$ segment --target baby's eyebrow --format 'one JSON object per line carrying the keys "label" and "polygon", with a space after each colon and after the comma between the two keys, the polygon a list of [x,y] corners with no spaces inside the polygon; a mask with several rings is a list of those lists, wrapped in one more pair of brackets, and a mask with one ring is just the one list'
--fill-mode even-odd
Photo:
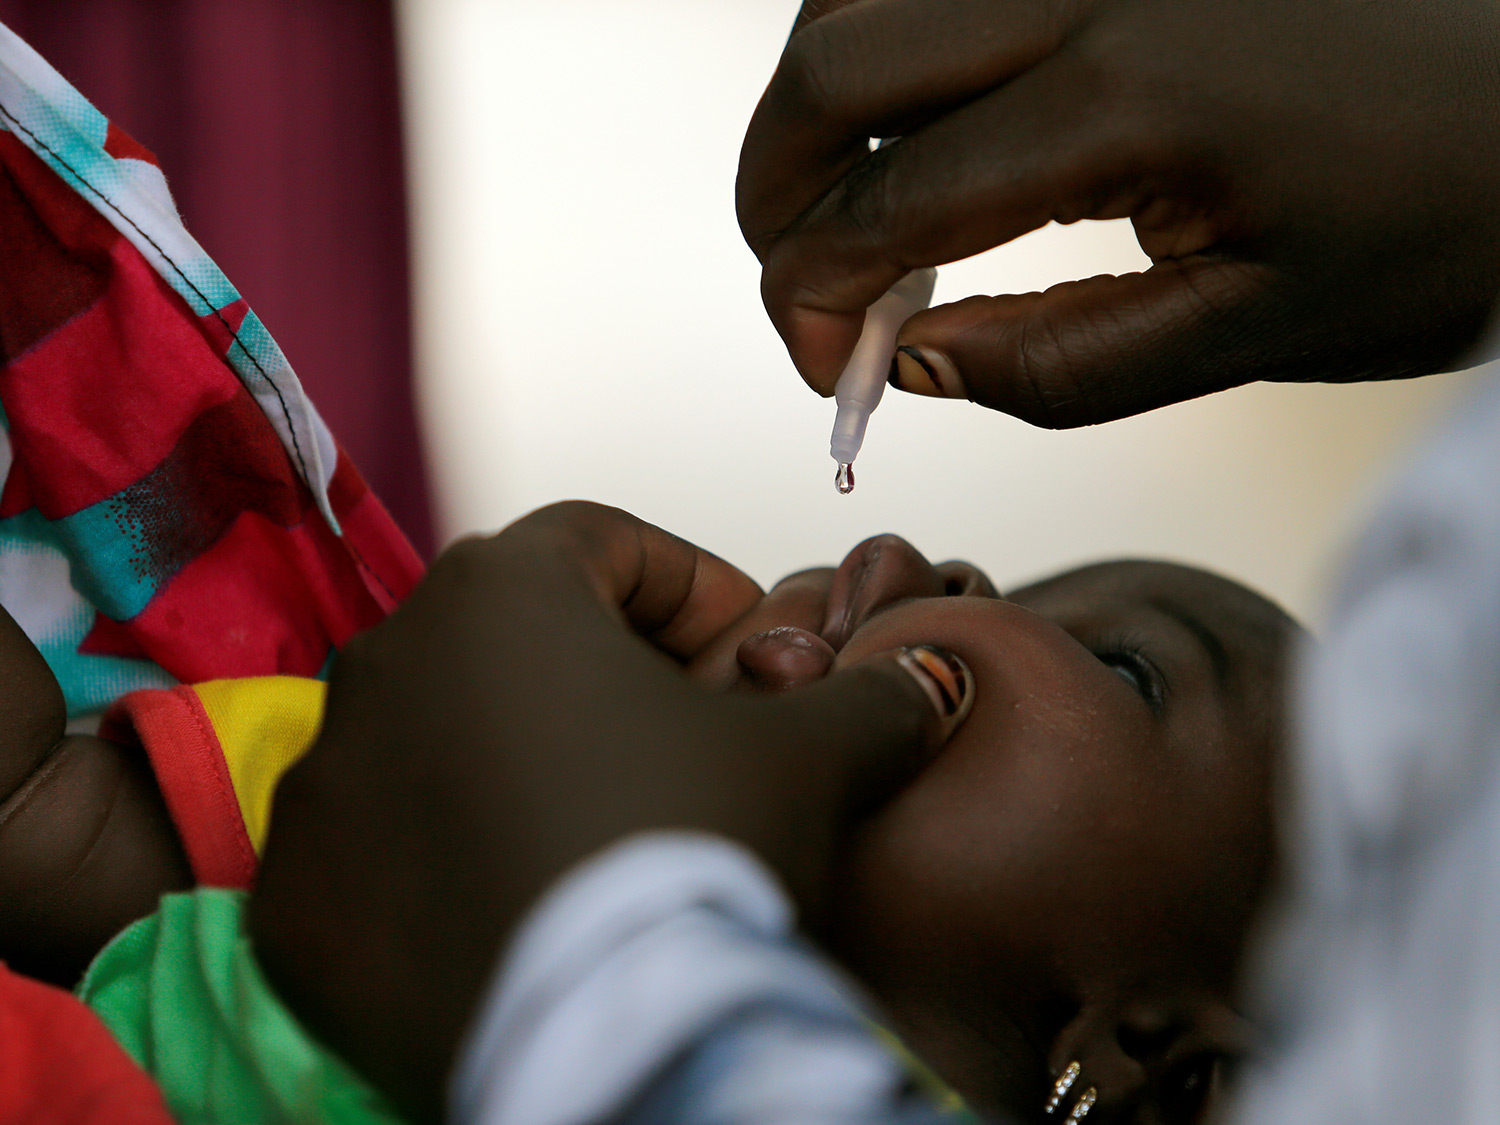
{"label": "baby's eyebrow", "polygon": [[1190,611],[1166,598],[1148,598],[1148,605],[1182,625],[1195,639],[1208,657],[1221,690],[1227,690],[1230,671],[1230,661],[1228,651],[1219,636]]}

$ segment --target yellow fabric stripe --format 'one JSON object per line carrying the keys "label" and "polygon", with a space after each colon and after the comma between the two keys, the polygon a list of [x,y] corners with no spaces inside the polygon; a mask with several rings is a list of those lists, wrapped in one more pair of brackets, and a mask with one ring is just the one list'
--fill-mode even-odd
{"label": "yellow fabric stripe", "polygon": [[282,775],[306,753],[320,730],[327,685],[317,680],[285,675],[211,681],[193,686],[216,733],[225,758],[249,839],[257,854],[261,853],[268,828],[274,790]]}

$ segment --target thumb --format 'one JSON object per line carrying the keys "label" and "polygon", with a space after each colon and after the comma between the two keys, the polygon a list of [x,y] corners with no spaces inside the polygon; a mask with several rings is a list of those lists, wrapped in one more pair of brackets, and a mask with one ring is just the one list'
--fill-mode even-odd
{"label": "thumb", "polygon": [[892,384],[915,393],[968,399],[1039,426],[1057,429],[1101,423],[1283,373],[1307,347],[1284,316],[1285,295],[1269,266],[1207,255],[1160,263],[1146,272],[1060,284],[1042,293],[974,297],[919,313],[902,327]]}
{"label": "thumb", "polygon": [[920,645],[879,654],[813,684],[787,693],[778,702],[795,751],[805,747],[807,760],[826,763],[830,798],[844,817],[855,817],[884,802],[948,741],[970,712],[975,696],[975,681],[969,666],[952,651],[933,645]]}

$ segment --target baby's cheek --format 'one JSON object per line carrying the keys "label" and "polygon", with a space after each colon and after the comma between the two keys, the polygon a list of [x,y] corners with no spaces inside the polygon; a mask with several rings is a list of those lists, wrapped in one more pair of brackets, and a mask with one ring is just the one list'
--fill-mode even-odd
{"label": "baby's cheek", "polygon": [[1120,754],[1127,754],[1152,737],[1153,713],[1128,683],[1056,624],[1014,604],[994,599],[958,597],[916,600],[894,606],[871,619],[854,634],[835,662],[834,672],[903,646],[928,643],[946,647],[966,660],[975,675],[974,710],[943,752],[946,758],[973,753],[989,760],[986,768],[994,769],[999,758],[1011,760],[1023,754],[1028,768],[1053,770],[1061,763],[1089,775]]}

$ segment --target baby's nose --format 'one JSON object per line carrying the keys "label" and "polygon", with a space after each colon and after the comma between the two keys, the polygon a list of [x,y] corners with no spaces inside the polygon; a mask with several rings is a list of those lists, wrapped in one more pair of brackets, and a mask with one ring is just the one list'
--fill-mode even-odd
{"label": "baby's nose", "polygon": [[907,541],[897,535],[887,534],[874,537],[859,544],[841,563],[834,576],[822,636],[835,649],[841,649],[853,632],[877,610],[896,601],[914,597],[939,597],[945,593],[944,579],[928,560]]}

